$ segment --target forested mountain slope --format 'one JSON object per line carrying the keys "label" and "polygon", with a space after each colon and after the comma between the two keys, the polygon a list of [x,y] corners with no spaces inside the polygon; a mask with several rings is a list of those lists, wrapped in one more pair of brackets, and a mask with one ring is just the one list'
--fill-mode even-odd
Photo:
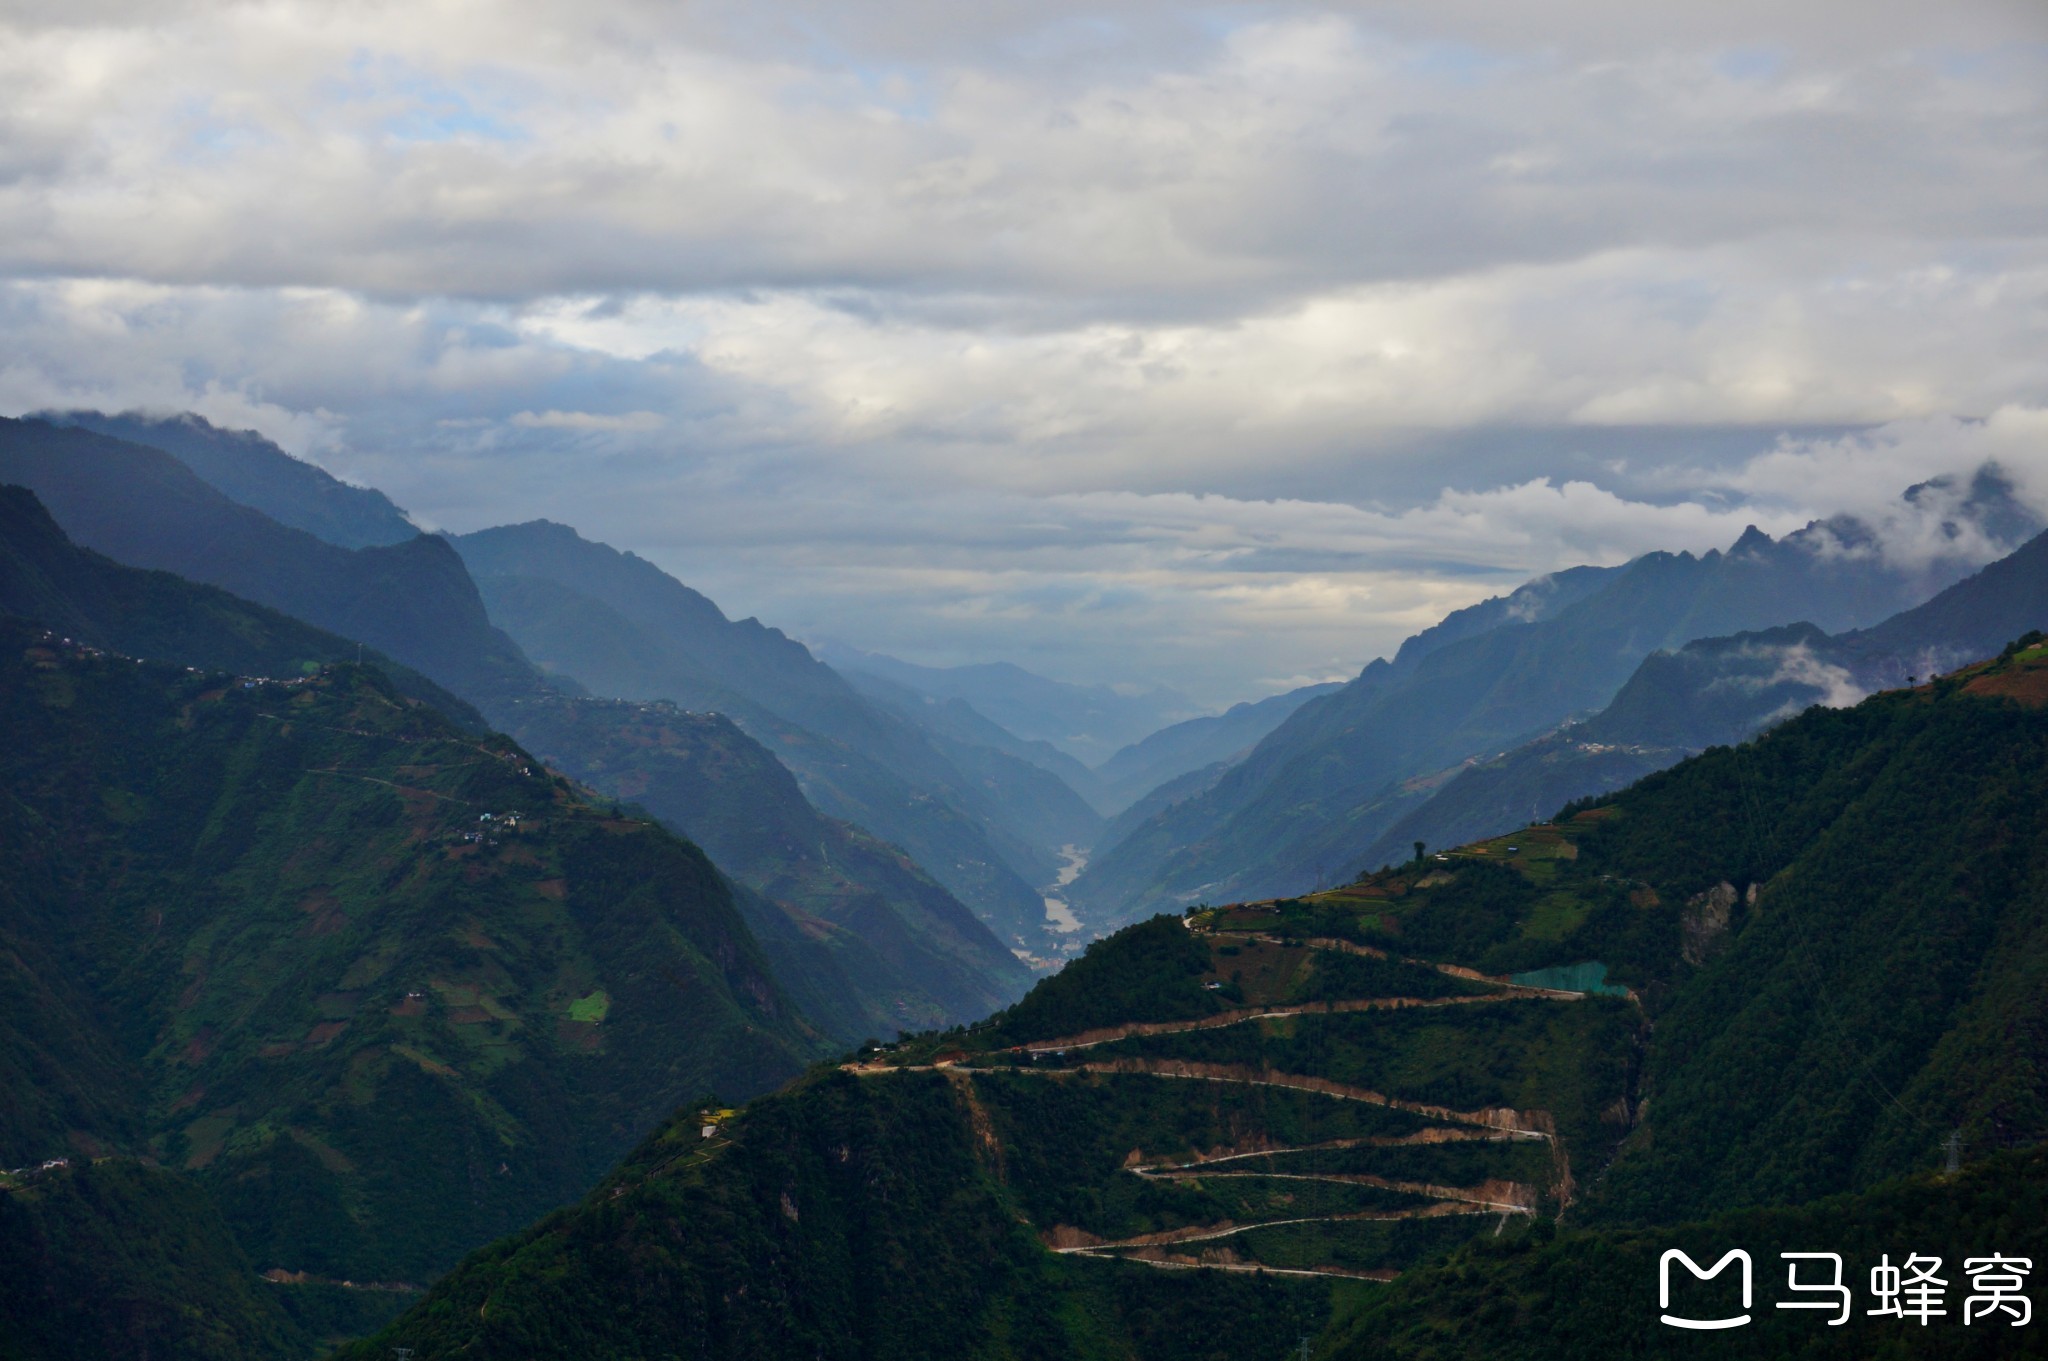
{"label": "forested mountain slope", "polygon": [[145,1154],[200,1181],[259,1267],[365,1279],[424,1280],[476,1244],[578,1194],[675,1104],[713,1090],[736,1096],[774,1087],[817,1050],[821,1039],[788,1005],[717,873],[697,849],[656,826],[594,809],[507,739],[471,735],[394,691],[374,669],[344,665],[286,682],[259,682],[77,650],[14,620],[0,624],[0,909],[11,1002],[0,1016],[0,1061],[9,1070],[0,1159],[8,1167],[76,1152]]}
{"label": "forested mountain slope", "polygon": [[408,1297],[406,1292],[305,1284],[283,1287],[263,1279],[224,1221],[211,1196],[193,1178],[127,1158],[70,1159],[60,1166],[0,1175],[0,1351],[11,1361],[100,1361],[114,1357],[149,1357],[159,1361],[236,1361],[245,1357],[311,1358],[325,1353],[332,1341],[373,1329],[396,1313]]}
{"label": "forested mountain slope", "polygon": [[[1782,1238],[1794,1221],[1712,1218],[1853,1194],[1808,1216],[1870,1227],[1838,1244],[1858,1272],[1923,1229],[1944,1245],[2000,1248],[1978,1232],[2039,1233],[2020,1217],[1962,1226],[1921,1181],[1958,1130],[1979,1201],[2038,1202],[2038,1162],[2014,1152],[2048,1134],[2048,908],[2048,646],[2031,645],[1932,684],[1798,717],[1748,746],[1712,750],[1563,820],[1406,864],[1327,894],[1156,919],[1119,933],[985,1026],[904,1041],[757,1102],[703,1137],[700,1113],[686,1110],[580,1206],[476,1256],[356,1357],[403,1344],[425,1358],[744,1352],[833,1356],[1181,1356],[1219,1304],[1266,1328],[1265,1351],[1288,1311],[1324,1327],[1321,1353],[1429,1354],[1429,1330],[1455,1331],[1458,1351],[1514,1352],[1526,1310],[1544,1311],[1546,1336],[1656,1341],[1655,1312],[1623,1319],[1608,1304],[1641,1296],[1609,1261],[1641,1262],[1644,1226],[1707,1242],[1756,1222]],[[1184,1301],[1186,1326],[1167,1341],[1119,1325],[1165,1291]],[[1562,1317],[1578,1298],[1599,1303],[1576,1335]],[[1602,1234],[1557,1236],[1554,1217]]]}
{"label": "forested mountain slope", "polygon": [[[544,758],[612,795],[641,798],[666,824],[705,845],[722,869],[769,896],[742,895],[741,907],[769,950],[778,982],[798,996],[799,1006],[841,1043],[977,1018],[1017,997],[1028,983],[1029,973],[975,918],[898,853],[856,829],[818,816],[775,760],[735,729],[707,716],[686,716],[685,723],[731,759],[722,768],[746,777],[706,782],[686,763],[690,752],[639,741],[626,725],[581,723],[550,729]],[[364,658],[385,670],[402,693],[426,700],[478,734],[489,729],[473,708],[421,675],[350,642],[224,592],[165,573],[126,567],[70,543],[25,488],[0,488],[0,612],[51,625],[67,637],[108,650],[244,675],[292,678],[322,663]],[[637,714],[643,708],[539,696],[495,708],[525,732],[548,714]]]}
{"label": "forested mountain slope", "polygon": [[[1031,884],[1050,881],[1058,866],[1057,847],[1028,839],[1019,826],[1016,789],[963,775],[914,726],[870,703],[797,643],[753,620],[728,621],[711,601],[634,555],[583,539],[568,527],[541,521],[460,536],[454,540],[478,578],[493,614],[552,674],[569,676],[608,699],[660,700],[726,713],[791,768],[817,807],[901,847],[1013,947],[1037,950],[1045,943],[1043,902]],[[1013,762],[1025,778],[1037,776],[1029,766]]]}
{"label": "forested mountain slope", "polygon": [[491,625],[476,589],[455,552],[442,540],[424,534],[391,546],[347,549],[279,523],[257,510],[226,498],[167,453],[76,428],[58,428],[40,421],[0,420],[0,481],[30,487],[73,541],[131,566],[164,570],[215,586],[385,652],[477,705],[532,691],[539,677],[515,644]]}
{"label": "forested mountain slope", "polygon": [[[1085,920],[1103,925],[1163,907],[1267,893],[1298,892],[1343,879],[1362,850],[1471,758],[1493,756],[1610,701],[1647,655],[1700,638],[1804,620],[1829,631],[1876,623],[1961,577],[1975,565],[1961,557],[1897,566],[1857,536],[1870,533],[1852,522],[1831,520],[1776,542],[1752,528],[1727,553],[1646,555],[1619,569],[1587,569],[1534,583],[1514,595],[1462,613],[1405,645],[1392,663],[1376,662],[1340,692],[1305,704],[1210,789],[1169,808],[1092,863],[1067,895]],[[2005,482],[1987,471],[1956,512],[2005,525],[2017,512]],[[1982,539],[1975,520],[1958,542]]]}
{"label": "forested mountain slope", "polygon": [[974,1021],[1016,999],[1029,985],[1030,973],[977,918],[903,854],[852,825],[822,816],[805,799],[794,778],[773,756],[722,715],[687,712],[667,703],[546,698],[521,702],[511,709],[514,736],[554,766],[604,792],[633,801],[706,850],[721,869],[761,895],[740,903],[776,970],[805,1013],[841,1043]]}
{"label": "forested mountain slope", "polygon": [[[106,595],[105,574],[127,572],[118,635],[77,622],[94,613],[73,601],[60,606],[22,588],[0,602],[0,608],[56,624],[113,650],[260,675],[296,675],[303,662],[355,658],[357,647],[329,637],[325,649],[299,639],[287,661],[276,646],[223,648],[223,644],[289,628],[318,639],[328,636],[216,591],[163,574],[146,575],[103,561],[92,598]],[[919,967],[937,960],[920,949],[883,948],[900,968],[885,966],[879,956],[846,973],[832,951],[807,948],[811,936],[791,929],[779,910],[752,921],[793,950],[777,950],[777,977],[804,994],[804,1009],[844,1041],[978,1016],[1016,996],[1027,977],[1006,948],[993,958],[980,957],[988,932],[979,928],[969,980],[940,967],[927,977]],[[383,495],[347,486],[252,434],[217,430],[198,417],[155,418],[67,413],[52,420],[114,434],[172,455],[225,494],[338,543],[418,535]],[[928,879],[899,869],[897,853],[847,853],[834,857],[823,881],[816,878],[818,862],[799,857],[781,866],[753,853],[743,866],[725,866],[722,857],[738,848],[724,845],[713,852],[728,870],[755,887],[806,882],[797,898],[849,912],[853,902],[898,901],[927,927],[937,921],[919,913],[940,910]],[[715,807],[692,802],[687,823],[704,826],[752,826],[776,823],[788,816],[779,782],[771,778],[694,791],[721,801]],[[637,559],[598,550],[647,592],[748,637],[732,650],[743,655],[749,642],[775,645],[767,630],[726,625],[714,606]],[[497,723],[513,729],[564,697],[552,692],[577,683],[559,672],[547,686],[537,684],[529,671],[524,684],[490,684],[478,694]],[[557,730],[549,757],[613,794],[601,771],[618,753],[578,748],[570,739],[591,731],[580,724]],[[492,673],[492,653],[507,640],[488,625],[460,630],[446,641],[452,651],[475,644],[483,653],[443,668],[454,674]],[[606,654],[608,608],[583,600],[586,615],[579,641],[591,646],[578,668],[607,675],[619,660]],[[391,666],[402,687],[429,697],[482,730],[485,722],[469,706],[409,670]],[[729,664],[732,680],[772,685],[786,656],[755,669]],[[190,601],[210,599],[207,610],[230,612],[229,624],[202,618]],[[628,647],[647,646],[624,620],[612,621]],[[656,811],[671,827],[685,827],[673,802]],[[752,711],[742,695],[722,693],[724,706]],[[914,803],[914,794],[892,785],[886,791],[900,804]],[[818,678],[828,694],[844,687],[826,672]],[[810,916],[807,930],[819,930],[825,918]],[[824,822],[807,809],[801,817],[821,826]],[[165,475],[174,489],[183,481],[173,472]],[[1092,814],[1078,808],[1079,817],[1092,825]],[[260,570],[241,574],[262,583]],[[137,582],[154,583],[139,596]]]}
{"label": "forested mountain slope", "polygon": [[0,612],[43,623],[78,641],[125,654],[246,675],[291,677],[321,663],[354,660],[376,665],[403,694],[427,701],[459,724],[481,732],[486,724],[473,707],[420,674],[356,643],[223,591],[167,573],[127,567],[72,543],[27,488],[0,486]]}

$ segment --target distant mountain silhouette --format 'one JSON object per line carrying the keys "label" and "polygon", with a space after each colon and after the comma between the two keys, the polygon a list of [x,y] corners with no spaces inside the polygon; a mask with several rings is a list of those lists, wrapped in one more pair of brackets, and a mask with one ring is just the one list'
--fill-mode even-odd
{"label": "distant mountain silhouette", "polygon": [[293,677],[307,666],[328,662],[365,660],[382,668],[401,692],[427,702],[470,730],[482,731],[486,723],[473,707],[419,673],[359,644],[213,587],[192,582],[171,573],[128,567],[72,543],[29,489],[0,485],[0,612],[40,623],[82,643],[129,655],[249,676]]}
{"label": "distant mountain silhouette", "polygon": [[1091,767],[1162,727],[1199,713],[1201,709],[1185,696],[1163,686],[1133,695],[1102,685],[1079,685],[1053,680],[1004,661],[947,667],[925,666],[835,643],[820,643],[819,656],[841,672],[860,671],[942,700],[960,698],[1006,730],[1026,740],[1046,741]]}
{"label": "distant mountain silhouette", "polygon": [[1257,701],[1241,702],[1220,715],[1191,719],[1163,728],[1116,752],[1096,770],[1112,810],[1119,813],[1169,781],[1219,762],[1230,762],[1242,756],[1307,701],[1342,689],[1341,681],[1302,687]]}
{"label": "distant mountain silhouette", "polygon": [[1047,845],[1093,845],[1101,832],[1102,816],[1093,809],[1100,785],[1093,772],[1060,749],[1042,741],[1021,739],[987,718],[965,700],[937,698],[867,673],[846,671],[845,678],[863,697],[917,726],[964,775],[1016,793],[1010,804],[1027,837]]}
{"label": "distant mountain silhouette", "polygon": [[793,770],[820,811],[856,824],[902,848],[1013,947],[1039,952],[1045,945],[1043,901],[1033,885],[1050,882],[1058,866],[1057,843],[1048,841],[1041,811],[1041,773],[1024,762],[991,751],[972,777],[958,769],[916,725],[865,698],[800,644],[752,619],[729,621],[713,602],[640,557],[583,538],[567,526],[539,520],[452,538],[475,574],[492,613],[551,675],[572,677],[598,696],[663,701],[725,713]]}
{"label": "distant mountain silhouette", "polygon": [[1995,652],[2009,639],[2048,626],[2048,535],[2041,535],[1927,601],[1869,628],[1831,636],[1809,622],[1698,640],[1675,651],[1650,654],[1601,713],[1462,771],[1360,854],[1358,869],[1404,860],[1415,839],[1434,846],[1459,844],[1550,815],[1569,801],[1607,792],[1710,746],[1737,743],[1818,703],[1841,707],[1871,692],[1917,683]]}
{"label": "distant mountain silhouette", "polygon": [[1924,600],[1973,568],[1963,553],[1996,528],[2031,522],[2001,475],[1988,467],[1968,488],[1924,483],[1919,496],[1945,495],[1967,521],[1950,524],[1957,554],[1897,566],[1878,550],[1874,531],[1851,519],[1818,522],[1777,542],[1752,527],[1727,552],[1647,554],[1618,569],[1579,569],[1533,582],[1510,595],[1461,612],[1406,642],[1392,662],[1376,661],[1341,690],[1303,705],[1210,789],[1160,812],[1090,864],[1067,895],[1085,920],[1100,927],[1187,902],[1297,893],[1348,875],[1361,853],[1474,757],[1488,759],[1613,700],[1646,656],[1699,639],[1806,620],[1829,631],[1870,625]]}
{"label": "distant mountain silhouette", "polygon": [[77,427],[168,452],[231,500],[258,509],[279,522],[344,547],[357,548],[404,543],[421,532],[381,491],[348,485],[315,465],[294,457],[255,431],[223,429],[192,413],[163,416],[130,411],[115,416],[93,411],[70,410],[35,413],[52,424]]}
{"label": "distant mountain silhouette", "polygon": [[460,558],[446,542],[425,534],[388,546],[348,550],[223,496],[168,453],[78,428],[61,428],[37,420],[0,420],[0,480],[30,487],[72,540],[132,566],[164,570],[221,588],[387,653],[482,708],[509,695],[531,692],[541,679],[515,643],[493,627]]}

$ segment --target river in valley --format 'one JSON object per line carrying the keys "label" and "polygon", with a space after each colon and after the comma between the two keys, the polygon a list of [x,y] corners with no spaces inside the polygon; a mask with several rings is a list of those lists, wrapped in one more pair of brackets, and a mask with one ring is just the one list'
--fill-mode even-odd
{"label": "river in valley", "polygon": [[1064,862],[1051,889],[1046,892],[1044,903],[1048,929],[1063,934],[1078,932],[1082,927],[1065,900],[1062,892],[1085,868],[1088,862],[1088,850],[1069,843],[1060,849]]}

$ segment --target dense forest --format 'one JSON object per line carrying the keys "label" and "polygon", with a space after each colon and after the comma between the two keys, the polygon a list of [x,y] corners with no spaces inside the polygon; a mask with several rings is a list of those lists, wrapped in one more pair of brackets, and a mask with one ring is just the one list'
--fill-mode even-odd
{"label": "dense forest", "polygon": [[[35,1173],[10,1197],[16,1242],[47,1236],[48,1274],[10,1277],[6,1291],[66,1299],[66,1272],[131,1265],[140,1295],[174,1303],[193,1256],[144,1225],[162,1220],[221,1262],[244,1253],[255,1269],[313,1285],[324,1279],[421,1285],[477,1244],[573,1199],[676,1104],[715,1091],[739,1099],[779,1085],[825,1045],[781,995],[722,878],[698,850],[657,826],[591,801],[505,738],[475,735],[395,689],[377,668],[344,663],[267,681],[121,657],[12,621],[0,621],[0,964],[0,1059],[10,1100],[0,1104],[0,1166],[89,1160],[90,1174]],[[113,1258],[66,1248],[90,1231],[134,1244]],[[110,1205],[110,1224],[74,1232],[80,1200]],[[120,1179],[99,1158],[164,1169]],[[189,1225],[182,1206],[203,1205],[206,1224]]]}

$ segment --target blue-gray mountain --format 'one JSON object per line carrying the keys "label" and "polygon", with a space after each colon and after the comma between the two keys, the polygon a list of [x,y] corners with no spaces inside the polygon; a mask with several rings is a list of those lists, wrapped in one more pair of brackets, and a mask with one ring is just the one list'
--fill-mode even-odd
{"label": "blue-gray mountain", "polygon": [[869,672],[835,667],[857,691],[871,700],[899,714],[935,738],[997,750],[1055,776],[1101,816],[1109,815],[1108,795],[1096,773],[1063,750],[1044,740],[1020,738],[984,715],[964,698],[941,698]]}
{"label": "blue-gray mountain", "polygon": [[[1333,682],[1302,687],[1260,700],[1238,703],[1222,714],[1193,718],[1162,728],[1118,751],[1094,771],[1112,811],[1119,815],[1163,785],[1216,763],[1233,764],[1309,700],[1342,689],[1341,683]],[[1103,850],[1115,842],[1114,836],[1107,836],[1098,844]]]}
{"label": "blue-gray mountain", "polygon": [[1648,554],[1618,568],[1580,568],[1537,580],[1511,594],[1458,613],[1406,642],[1392,661],[1377,660],[1339,692],[1307,702],[1211,787],[1160,812],[1090,864],[1067,894],[1083,921],[1098,928],[1184,904],[1295,893],[1350,877],[1364,851],[1471,760],[1490,758],[1609,702],[1649,654],[1704,638],[1804,621],[1830,631],[1866,627],[1924,600],[1974,569],[1970,547],[2035,524],[1996,469],[1986,468],[1967,489],[1926,483],[1907,492],[1908,499],[1953,506],[1955,553],[1906,564],[1893,562],[1869,528],[1849,518],[1818,522],[1777,542],[1752,527],[1725,553]]}
{"label": "blue-gray mountain", "polygon": [[344,484],[319,467],[291,455],[253,430],[225,430],[192,413],[162,416],[130,411],[118,415],[72,410],[36,414],[52,424],[77,427],[168,452],[230,499],[262,511],[277,521],[343,547],[358,548],[403,543],[420,534],[419,528],[380,491]]}
{"label": "blue-gray mountain", "polygon": [[1464,770],[1421,806],[1408,813],[1358,857],[1360,869],[1405,859],[1417,839],[1431,846],[1453,845],[1498,833],[1545,816],[1571,801],[1605,793],[1710,746],[1737,743],[1818,703],[1839,708],[1872,692],[1919,682],[1999,649],[2002,642],[2048,626],[2048,535],[2039,537],[1918,606],[1870,628],[1830,635],[1808,622],[1696,641],[1674,652],[1652,653],[1601,713]]}
{"label": "blue-gray mountain", "polygon": [[868,673],[942,700],[961,698],[1007,730],[1025,739],[1046,741],[1091,766],[1164,726],[1197,715],[1201,709],[1184,695],[1163,686],[1132,695],[1104,685],[1077,685],[1053,680],[1006,662],[947,667],[925,666],[831,642],[820,642],[820,656],[840,670]]}
{"label": "blue-gray mountain", "polygon": [[[569,676],[596,695],[635,700],[661,699],[725,713],[790,767],[820,811],[858,824],[903,849],[1013,947],[1034,950],[1045,942],[1043,901],[1033,886],[1053,880],[1063,828],[1047,828],[1040,809],[1049,784],[1035,766],[991,749],[980,749],[973,774],[961,771],[916,725],[866,699],[798,643],[754,620],[729,621],[712,602],[638,556],[584,539],[568,526],[538,521],[458,536],[452,540],[475,573],[491,612],[550,675]],[[1090,812],[1067,792],[1074,814],[1089,820]]]}
{"label": "blue-gray mountain", "polygon": [[363,548],[344,548],[231,499],[166,451],[72,427],[62,428],[37,420],[0,420],[0,481],[29,487],[73,541],[127,565],[162,570],[221,589],[378,649],[480,707],[536,690],[542,679],[515,643],[494,627],[459,556],[441,539],[418,534],[401,543]]}
{"label": "blue-gray mountain", "polygon": [[[167,572],[143,572],[72,546],[25,490],[8,521],[5,608],[117,651],[254,674],[295,675],[303,663],[352,658],[365,640],[419,667],[387,666],[396,683],[473,727],[523,726],[575,684],[564,676],[544,677],[493,624],[462,561],[444,539],[416,534],[404,545],[353,550],[330,544],[226,497],[165,450],[32,420],[0,424],[0,477],[18,474],[53,493],[73,534],[88,533],[114,559],[182,570],[288,612],[333,619],[334,634]],[[739,898],[750,925],[770,943],[788,936],[792,910],[804,916],[814,935],[832,935],[827,923],[860,914],[868,941],[856,950],[770,949],[778,974],[835,1039],[846,1042],[906,1024],[973,1018],[1019,994],[1028,980],[1016,961],[961,907],[894,852],[856,850],[867,834],[818,818],[812,841],[834,868],[823,879],[799,859],[779,872],[756,855],[724,869],[756,894]],[[781,826],[792,817],[774,780],[731,781],[718,790],[730,805],[713,815],[737,824]],[[605,775],[628,768],[618,752],[595,740],[587,751],[559,742],[550,756],[606,793],[623,794]],[[286,456],[261,442],[230,440],[215,470],[242,456],[265,466]],[[323,472],[301,464],[308,474],[282,482],[321,504]],[[735,731],[730,738],[752,749],[733,758],[748,770],[774,760]],[[654,811],[687,836],[703,819],[679,820],[672,802]],[[928,938],[968,942],[955,955],[911,943]],[[139,431],[147,436],[186,428],[165,422]],[[873,913],[876,901],[897,905],[899,913]],[[580,724],[557,732],[562,737],[596,730]],[[306,520],[306,506],[284,506]]]}

